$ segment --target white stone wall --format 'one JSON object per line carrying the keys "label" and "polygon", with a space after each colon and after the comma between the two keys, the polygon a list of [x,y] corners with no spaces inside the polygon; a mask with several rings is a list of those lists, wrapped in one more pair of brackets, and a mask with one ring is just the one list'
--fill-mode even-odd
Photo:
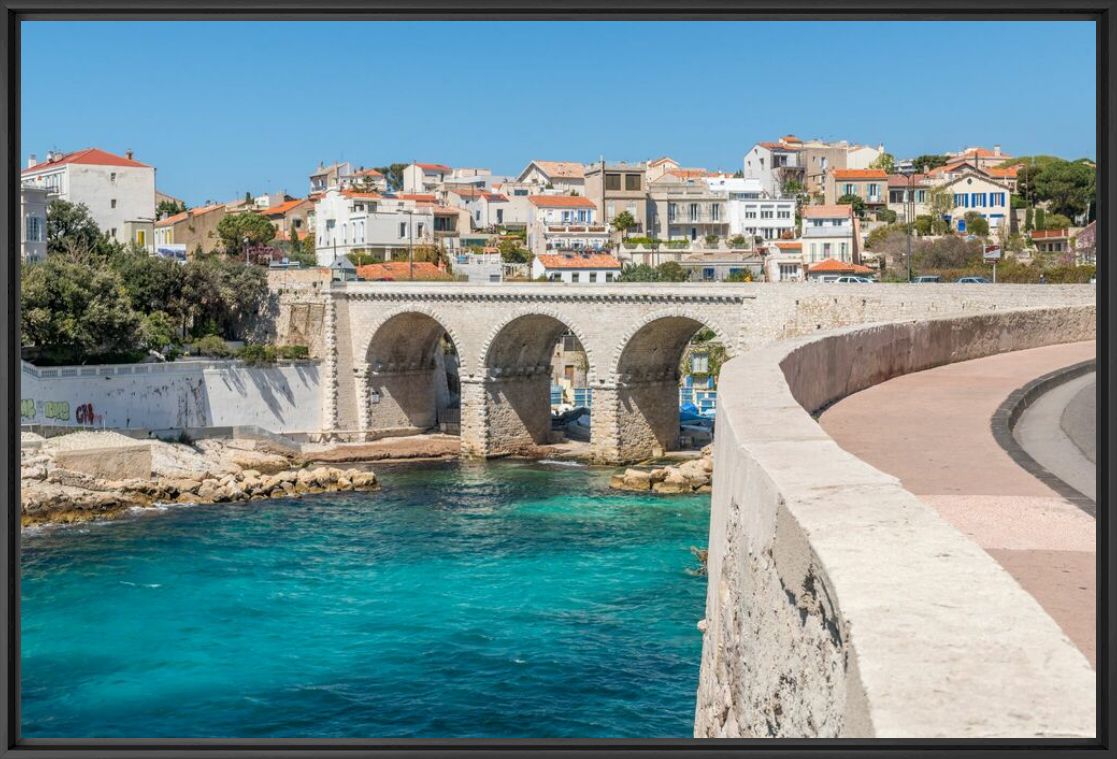
{"label": "white stone wall", "polygon": [[1095,675],[1089,663],[1038,604],[997,562],[892,478],[837,447],[810,415],[836,400],[897,375],[1001,352],[1093,338],[1097,316],[1092,303],[1074,307],[985,310],[969,315],[850,328],[747,352],[723,367],[720,381],[708,565],[709,580],[695,727],[697,737],[1010,738],[1095,735]]}
{"label": "white stone wall", "polygon": [[20,390],[22,424],[72,425],[87,423],[97,427],[159,430],[189,427],[256,425],[278,433],[317,432],[321,426],[320,368],[316,363],[304,362],[274,367],[248,367],[232,362],[179,362],[164,364],[36,368],[24,363]]}

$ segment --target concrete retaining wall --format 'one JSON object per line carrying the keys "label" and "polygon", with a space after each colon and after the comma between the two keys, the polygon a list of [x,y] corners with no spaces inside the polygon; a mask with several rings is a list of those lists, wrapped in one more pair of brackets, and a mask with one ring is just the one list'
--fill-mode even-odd
{"label": "concrete retaining wall", "polygon": [[318,364],[305,362],[266,367],[248,367],[232,361],[224,362],[181,362],[154,364],[37,368],[24,363],[21,375],[21,423],[26,424],[84,425],[124,429],[173,429],[199,427],[255,425],[271,431],[288,433],[317,432],[321,426],[321,402]]}
{"label": "concrete retaining wall", "polygon": [[725,364],[721,374],[708,566],[709,584],[695,730],[697,737],[1090,737],[1095,731],[1095,675],[1088,662],[1037,603],[990,556],[888,476],[839,448],[810,416],[834,401],[894,376],[996,353],[1093,338],[1096,318],[1094,306],[1031,309],[845,329],[757,349]]}

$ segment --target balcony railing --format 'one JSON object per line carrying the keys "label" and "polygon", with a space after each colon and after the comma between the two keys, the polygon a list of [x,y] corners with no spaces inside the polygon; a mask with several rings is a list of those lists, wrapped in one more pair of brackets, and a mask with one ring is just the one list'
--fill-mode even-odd
{"label": "balcony railing", "polygon": [[820,227],[804,226],[802,234],[803,238],[810,238],[852,236],[852,225],[848,224],[837,226],[826,226]]}

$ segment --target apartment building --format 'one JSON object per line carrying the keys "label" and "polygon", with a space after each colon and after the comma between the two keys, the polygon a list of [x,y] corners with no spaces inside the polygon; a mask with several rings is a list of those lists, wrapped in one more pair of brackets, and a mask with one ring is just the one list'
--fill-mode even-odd
{"label": "apartment building", "polygon": [[552,190],[557,193],[585,195],[585,165],[574,162],[532,160],[516,178],[516,182],[530,185],[533,189],[533,194],[540,194],[544,190]]}
{"label": "apartment building", "polygon": [[[932,190],[935,183],[933,177],[928,174],[914,174],[910,177],[902,175],[891,175],[887,177],[888,191],[887,208],[897,214],[897,218],[899,222],[913,221],[917,216],[930,215],[932,211],[930,203]],[[908,204],[914,200],[914,213]],[[906,218],[911,214],[911,219]]]}
{"label": "apartment building", "polygon": [[[617,215],[627,211],[636,222],[636,226],[629,230],[630,234],[642,234],[647,227],[647,193],[646,164],[610,163],[601,162],[586,167],[584,171],[584,191],[586,196],[595,202],[603,214],[602,221],[610,227]],[[621,233],[616,233],[618,239]]]}
{"label": "apartment building", "polygon": [[403,170],[402,187],[403,193],[432,193],[440,189],[443,184],[453,173],[453,169],[447,165],[434,163],[412,163]]}
{"label": "apartment building", "polygon": [[450,252],[458,249],[460,210],[437,204],[433,195],[419,194],[388,195],[347,190],[330,190],[316,202],[315,251],[319,266],[329,266],[336,260],[352,252],[369,253],[389,262],[394,254],[403,254],[415,246],[439,246]]}
{"label": "apartment building", "polygon": [[956,161],[966,161],[972,164],[976,169],[985,170],[1000,165],[1013,158],[1010,154],[1003,152],[1000,145],[994,145],[992,151],[981,146],[967,147],[953,153],[945,154]]}
{"label": "apartment building", "polygon": [[22,262],[35,262],[45,259],[47,250],[47,222],[48,192],[45,187],[22,186],[20,194],[21,206],[21,231],[20,254]]}
{"label": "apartment building", "polygon": [[222,243],[217,231],[218,223],[229,213],[225,204],[212,204],[183,212],[160,220],[154,223],[153,235],[156,247],[166,249],[178,248],[186,255],[193,255],[200,251],[206,254],[221,250]]}
{"label": "apartment building", "polygon": [[47,190],[48,200],[57,199],[76,204],[84,204],[102,232],[120,243],[134,243],[148,250],[154,249],[151,230],[155,217],[155,168],[135,160],[130,149],[123,157],[95,147],[64,154],[48,152],[46,160],[39,162],[33,154],[21,174],[21,185]]}
{"label": "apartment building", "polygon": [[677,240],[682,239],[697,241],[712,235],[722,239],[729,234],[729,219],[727,211],[727,193],[711,188],[705,179],[684,179],[671,174],[664,174],[652,183],[648,195],[648,227],[650,236],[663,240]]}
{"label": "apartment building", "polygon": [[577,284],[603,284],[614,281],[621,274],[622,266],[618,259],[609,254],[593,251],[578,251],[565,253],[537,254],[533,260],[531,273],[533,279],[545,278],[549,281]]}
{"label": "apartment building", "polygon": [[859,226],[851,205],[843,204],[832,204],[828,205],[806,206],[801,211],[803,225],[801,239],[803,258],[806,263],[811,264],[830,259],[848,263],[859,263]]}
{"label": "apartment building", "polygon": [[806,176],[802,140],[792,135],[787,135],[774,142],[759,142],[744,156],[743,173],[744,178],[758,181],[762,190],[770,197],[780,197],[783,193],[783,189],[790,181],[806,187]]}
{"label": "apartment building", "polygon": [[727,233],[730,237],[741,235],[754,239],[773,240],[795,235],[795,210],[797,201],[793,198],[784,198],[767,192],[759,180],[717,177],[704,180],[710,190],[724,197],[728,227]]}
{"label": "apartment building", "polygon": [[550,252],[565,251],[601,250],[609,248],[610,234],[608,227],[597,221],[597,206],[586,196],[558,195],[534,195],[529,197],[534,213],[527,232],[527,246],[536,256]]}
{"label": "apartment building", "polygon": [[298,239],[304,239],[310,232],[314,207],[314,203],[308,199],[290,199],[263,209],[259,212],[272,223],[276,230],[276,240],[290,241],[293,231]]}
{"label": "apartment building", "polygon": [[312,195],[324,193],[332,189],[341,189],[348,178],[353,172],[350,162],[338,162],[328,166],[320,162],[317,169],[309,175],[309,191]]}
{"label": "apartment building", "polygon": [[888,196],[888,175],[883,169],[834,169],[829,173],[824,198],[824,203],[835,204],[842,197],[847,195],[859,197],[871,211],[887,206]]}

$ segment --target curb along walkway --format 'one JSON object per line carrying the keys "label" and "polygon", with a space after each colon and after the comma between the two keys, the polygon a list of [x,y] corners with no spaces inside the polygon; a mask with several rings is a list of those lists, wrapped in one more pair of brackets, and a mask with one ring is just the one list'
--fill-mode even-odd
{"label": "curb along walkway", "polygon": [[1095,667],[1095,550],[1096,520],[1020,467],[992,436],[991,418],[1008,395],[1041,375],[1095,357],[1095,342],[1082,342],[1008,353],[945,366],[896,378],[842,400],[823,413],[819,423],[840,446],[875,467],[900,479],[903,485],[961,531],[975,540],[1033,595]]}

